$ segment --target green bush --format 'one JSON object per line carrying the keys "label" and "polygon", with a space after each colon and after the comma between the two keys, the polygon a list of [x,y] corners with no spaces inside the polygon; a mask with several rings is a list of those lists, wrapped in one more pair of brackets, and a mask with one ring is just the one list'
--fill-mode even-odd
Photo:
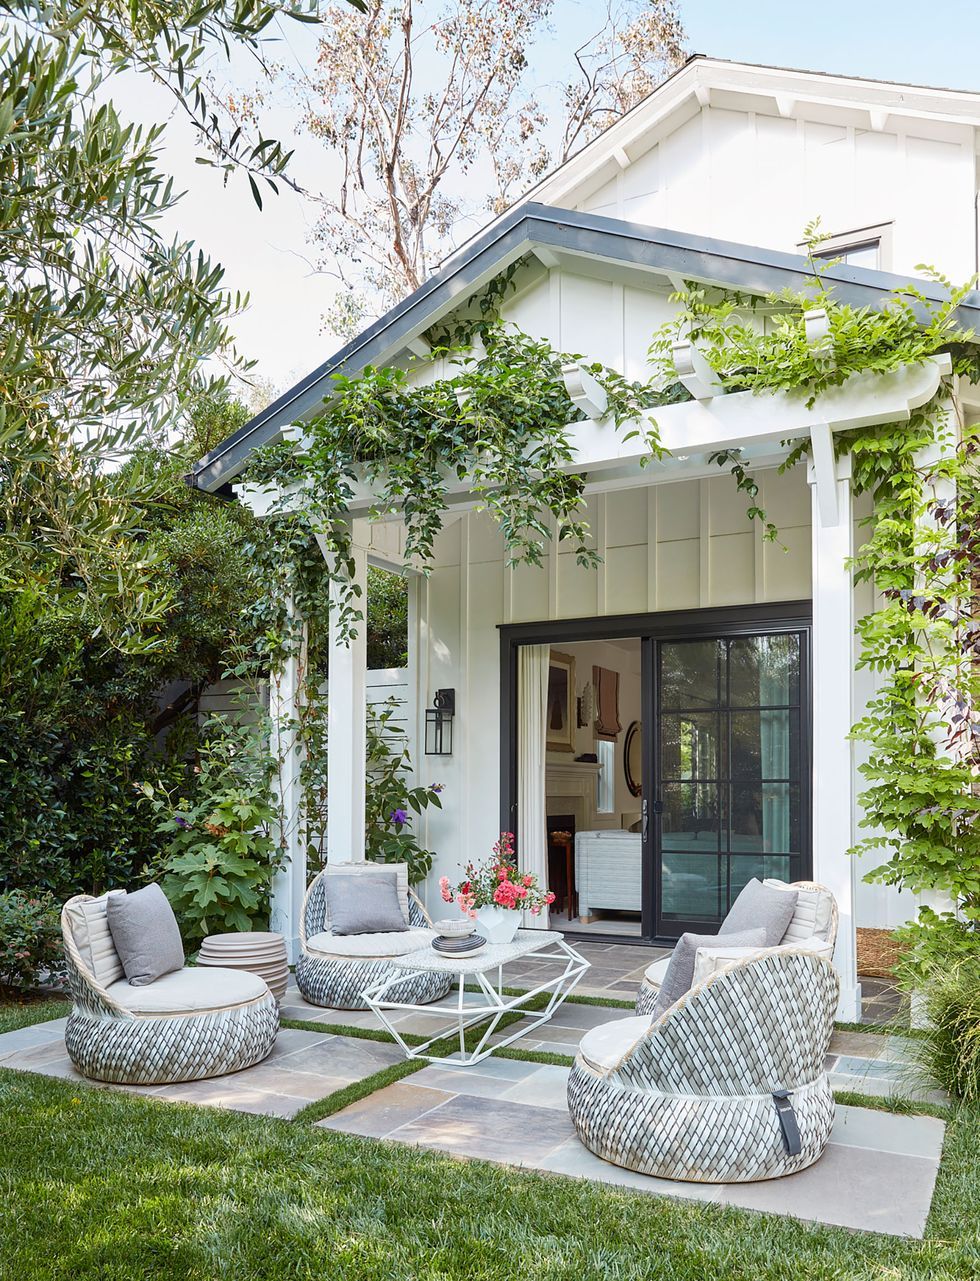
{"label": "green bush", "polygon": [[901,958],[895,970],[895,977],[903,990],[910,992],[923,989],[933,977],[948,974],[963,964],[980,963],[980,933],[972,923],[963,920],[950,913],[938,913],[924,906],[919,912],[918,919],[898,929],[894,932],[902,950]]}
{"label": "green bush", "polygon": [[980,1102],[980,955],[970,960],[958,962],[948,973],[935,973],[924,989],[927,1026],[922,1035],[914,1041],[914,1052],[919,1065],[936,1084],[953,1096],[971,1103]]}
{"label": "green bush", "polygon": [[215,715],[204,727],[192,793],[182,795],[146,783],[141,790],[157,819],[156,830],[168,843],[152,874],[161,877],[162,886],[177,914],[185,938],[196,942],[211,933],[267,928],[271,883],[281,855],[277,844],[278,812],[273,799],[274,765],[265,747],[268,726],[253,726]]}
{"label": "green bush", "polygon": [[58,976],[64,972],[64,966],[58,904],[50,894],[29,895],[19,889],[0,893],[0,983],[21,987],[34,987],[42,973],[46,976]]}

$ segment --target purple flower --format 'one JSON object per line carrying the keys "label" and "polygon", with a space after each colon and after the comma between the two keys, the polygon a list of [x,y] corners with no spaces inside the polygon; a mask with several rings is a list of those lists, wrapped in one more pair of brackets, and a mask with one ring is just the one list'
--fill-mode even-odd
{"label": "purple flower", "polygon": [[397,827],[400,827],[408,821],[408,814],[403,808],[396,808],[390,815],[391,822]]}
{"label": "purple flower", "polygon": [[442,792],[445,788],[444,784],[439,783],[432,786],[432,791],[437,794]]}
{"label": "purple flower", "polygon": [[193,825],[185,818],[181,815],[174,815],[174,821],[177,826],[183,829],[190,829]]}

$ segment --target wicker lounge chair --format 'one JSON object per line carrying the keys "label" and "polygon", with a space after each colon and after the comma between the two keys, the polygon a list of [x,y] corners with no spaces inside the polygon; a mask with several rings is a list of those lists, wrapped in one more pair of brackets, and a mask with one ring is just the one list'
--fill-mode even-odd
{"label": "wicker lounge chair", "polygon": [[725,967],[694,987],[654,1023],[651,1016],[630,1017],[594,1029],[583,1038],[568,1084],[568,1106],[580,1140],[599,1157],[637,1172],[670,1179],[700,1182],[742,1182],[780,1177],[808,1167],[822,1155],[834,1122],[834,1102],[824,1063],[832,1032],[840,982],[830,962],[809,951],[769,951]]}
{"label": "wicker lounge chair", "polygon": [[99,1081],[128,1084],[165,1084],[209,1078],[250,1067],[271,1053],[279,1028],[278,1004],[262,978],[246,972],[226,969],[185,967],[144,986],[131,986],[126,979],[108,927],[105,899],[82,895],[70,899],[63,908],[61,920],[73,1007],[67,1022],[65,1037],[69,1057],[80,1074]]}
{"label": "wicker lounge chair", "polygon": [[[296,983],[305,999],[316,1006],[346,1010],[369,1009],[362,995],[365,990],[387,978],[392,971],[388,960],[425,947],[435,936],[430,918],[421,902],[408,886],[408,864],[381,864],[370,862],[330,863],[312,882],[304,900],[300,925],[301,950],[295,970]],[[330,874],[355,872],[364,875],[395,870],[406,931],[338,936],[331,933],[324,881]],[[428,973],[409,978],[386,994],[391,1000],[412,1004],[425,1004],[444,998],[452,984],[452,975]]]}
{"label": "wicker lounge chair", "polygon": [[[838,931],[838,911],[836,902],[830,890],[816,882],[801,881],[788,884],[768,879],[765,884],[799,891],[795,912],[783,935],[780,946],[793,946],[813,949],[825,956],[829,945],[831,957]],[[661,984],[670,962],[670,955],[651,964],[645,972],[636,1000],[637,1014],[649,1014],[653,1012]],[[719,935],[718,940],[719,947],[724,949],[724,935]]]}

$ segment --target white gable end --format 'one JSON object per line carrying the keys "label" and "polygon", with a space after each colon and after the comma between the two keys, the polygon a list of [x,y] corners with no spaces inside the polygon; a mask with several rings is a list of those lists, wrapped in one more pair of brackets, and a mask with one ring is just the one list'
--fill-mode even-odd
{"label": "white gable end", "polygon": [[796,253],[806,224],[818,216],[824,232],[838,237],[872,228],[882,243],[877,267],[912,275],[920,264],[932,265],[958,281],[977,272],[976,158],[980,102],[978,95],[880,85],[769,69],[731,66],[702,60],[690,64],[614,127],[541,183],[530,196],[561,207]]}

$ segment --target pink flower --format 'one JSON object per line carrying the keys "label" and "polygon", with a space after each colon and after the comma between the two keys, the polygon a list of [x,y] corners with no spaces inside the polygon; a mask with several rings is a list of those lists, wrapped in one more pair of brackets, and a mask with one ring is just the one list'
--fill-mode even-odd
{"label": "pink flower", "polygon": [[526,887],[522,886],[517,888],[515,892],[517,897],[518,898],[523,900],[527,897],[528,891]]}
{"label": "pink flower", "polygon": [[534,877],[530,874],[526,874],[522,880],[522,884],[526,887],[530,887],[533,883]]}
{"label": "pink flower", "polygon": [[536,916],[540,913],[541,909],[540,905],[535,905],[530,908],[531,914]]}
{"label": "pink flower", "polygon": [[555,901],[556,895],[552,892],[548,892],[545,896],[545,903],[549,905]]}
{"label": "pink flower", "polygon": [[439,886],[442,899],[446,902],[452,902],[452,894],[449,888],[449,882],[448,877],[444,876],[439,879]]}

